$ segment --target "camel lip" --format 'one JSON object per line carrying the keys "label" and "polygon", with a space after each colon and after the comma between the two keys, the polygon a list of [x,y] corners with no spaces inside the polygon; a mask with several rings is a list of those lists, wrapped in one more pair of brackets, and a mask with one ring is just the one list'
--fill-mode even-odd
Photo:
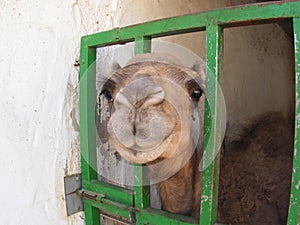
{"label": "camel lip", "polygon": [[132,146],[131,147],[127,147],[120,142],[119,143],[119,144],[123,150],[130,151],[136,154],[140,152],[151,152],[156,150],[166,141],[171,137],[169,136],[173,136],[171,131],[171,133],[165,137],[159,142],[153,146],[149,147],[144,147],[136,144],[136,143]]}
{"label": "camel lip", "polygon": [[160,143],[155,146],[151,148],[146,148],[150,150],[144,151],[138,151],[137,149],[133,148],[128,148],[122,145],[121,145],[119,149],[117,147],[117,150],[122,157],[128,161],[132,163],[144,164],[145,163],[151,162],[155,160],[161,156],[163,152],[164,152],[168,149],[168,145],[169,145],[174,135],[170,134],[170,135],[163,139]]}
{"label": "camel lip", "polygon": [[133,146],[129,148],[126,148],[129,150],[133,152],[137,152],[135,153],[142,152],[150,152],[156,149],[165,139],[162,140],[162,141],[155,145],[151,147],[143,147],[136,144]]}

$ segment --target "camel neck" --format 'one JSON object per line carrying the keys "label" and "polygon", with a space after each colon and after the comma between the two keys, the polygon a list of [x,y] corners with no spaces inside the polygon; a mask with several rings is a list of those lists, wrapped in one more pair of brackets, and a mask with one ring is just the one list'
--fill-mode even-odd
{"label": "camel neck", "polygon": [[198,155],[196,150],[192,156],[182,168],[175,174],[168,179],[159,183],[157,186],[159,191],[162,204],[162,209],[168,211],[185,215],[189,215],[193,213],[194,208],[195,196],[195,178],[198,162]]}

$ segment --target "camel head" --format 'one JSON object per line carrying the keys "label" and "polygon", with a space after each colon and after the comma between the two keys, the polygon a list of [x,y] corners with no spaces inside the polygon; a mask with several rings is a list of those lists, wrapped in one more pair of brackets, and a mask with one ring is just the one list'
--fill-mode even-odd
{"label": "camel head", "polygon": [[194,149],[192,137],[192,123],[198,115],[197,109],[199,101],[205,89],[204,72],[199,69],[197,72],[192,69],[184,67],[177,58],[166,54],[151,53],[139,55],[130,60],[125,67],[117,69],[104,84],[100,93],[111,105],[111,115],[107,127],[109,135],[109,139],[121,156],[129,162],[143,164],[180,155],[186,148]]}

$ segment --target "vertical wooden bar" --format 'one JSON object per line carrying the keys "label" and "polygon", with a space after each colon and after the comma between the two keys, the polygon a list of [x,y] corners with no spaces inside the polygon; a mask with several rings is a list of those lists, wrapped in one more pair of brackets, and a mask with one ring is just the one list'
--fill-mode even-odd
{"label": "vertical wooden bar", "polygon": [[[148,208],[150,205],[150,186],[148,185],[143,185],[144,183],[147,179],[147,170],[146,172],[142,165],[137,165],[136,163],[134,170],[134,186],[135,184],[134,191],[134,204],[135,208],[144,209],[144,208]],[[135,54],[139,54],[144,53],[151,52],[151,38],[143,37],[141,38],[136,38],[135,41]]]}
{"label": "vertical wooden bar", "polygon": [[145,53],[150,53],[151,51],[151,38],[149,37],[143,37],[141,38],[136,38],[135,41],[135,55]]}
{"label": "vertical wooden bar", "polygon": [[296,105],[295,108],[295,120],[294,153],[294,157],[292,177],[291,193],[290,198],[290,202],[288,220],[288,225],[295,225],[300,224],[300,18],[294,18],[293,21],[294,34],[295,54],[295,82]]}
{"label": "vertical wooden bar", "polygon": [[[98,178],[97,171],[96,148],[96,137],[95,114],[95,101],[96,97],[95,80],[95,74],[96,48],[90,48],[81,41],[80,64],[80,136],[81,158],[82,177],[82,181],[90,181]],[[85,209],[86,225],[100,225],[100,217],[99,210],[89,205],[85,204]]]}
{"label": "vertical wooden bar", "polygon": [[217,213],[219,166],[219,149],[221,145],[221,124],[222,114],[221,106],[222,108],[220,81],[222,49],[222,38],[223,30],[220,26],[214,25],[209,25],[206,30],[206,52],[207,74],[207,85],[205,109],[204,140],[204,148],[202,182],[202,190],[200,216],[200,225],[210,225],[215,223],[217,214]]}
{"label": "vertical wooden bar", "polygon": [[100,225],[100,214],[99,209],[92,206],[86,203],[84,203],[84,208],[85,220],[85,224],[88,225]]}

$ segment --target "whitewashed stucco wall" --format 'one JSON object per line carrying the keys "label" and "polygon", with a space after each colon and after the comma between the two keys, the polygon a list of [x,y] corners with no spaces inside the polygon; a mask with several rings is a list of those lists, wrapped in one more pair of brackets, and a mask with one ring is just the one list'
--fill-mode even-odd
{"label": "whitewashed stucco wall", "polygon": [[6,0],[0,2],[0,51],[0,64],[1,68],[0,77],[0,142],[1,146],[0,167],[1,188],[0,199],[0,224],[10,225],[23,224],[21,225],[46,224],[56,225],[61,224],[84,224],[83,212],[67,218],[65,210],[63,176],[80,172],[78,148],[79,148],[78,135],[77,112],[72,109],[77,107],[78,101],[77,89],[78,85],[78,70],[73,65],[79,54],[80,36],[112,27],[118,1],[101,0],[89,1],[78,0],[74,1],[36,1],[32,0],[22,1],[14,1]]}
{"label": "whitewashed stucco wall", "polygon": [[[211,9],[234,3],[236,1],[197,1],[193,0],[185,1],[173,0],[158,1],[122,0],[86,0],[66,1],[2,0],[0,4],[0,51],[0,64],[1,68],[0,77],[0,141],[1,147],[0,168],[1,188],[0,201],[1,205],[0,218],[0,224],[56,224],[84,224],[82,212],[68,218],[65,211],[63,177],[80,172],[79,153],[78,97],[78,68],[73,65],[79,57],[80,36],[122,25],[126,25],[148,20]],[[168,40],[174,41],[194,50],[203,57],[204,53],[204,35],[196,45],[192,36],[182,39],[175,37]],[[245,32],[239,40],[239,46],[245,45]],[[285,62],[278,56],[277,61],[284,65],[288,63],[288,57]],[[231,77],[239,73],[239,68],[236,68]],[[233,35],[229,32],[226,36],[231,40]],[[286,45],[282,43],[280,48],[285,49]],[[260,56],[263,52],[254,52]],[[280,107],[285,109],[289,107],[284,105]],[[234,69],[228,69],[228,74]],[[287,71],[283,69],[282,74]]]}

